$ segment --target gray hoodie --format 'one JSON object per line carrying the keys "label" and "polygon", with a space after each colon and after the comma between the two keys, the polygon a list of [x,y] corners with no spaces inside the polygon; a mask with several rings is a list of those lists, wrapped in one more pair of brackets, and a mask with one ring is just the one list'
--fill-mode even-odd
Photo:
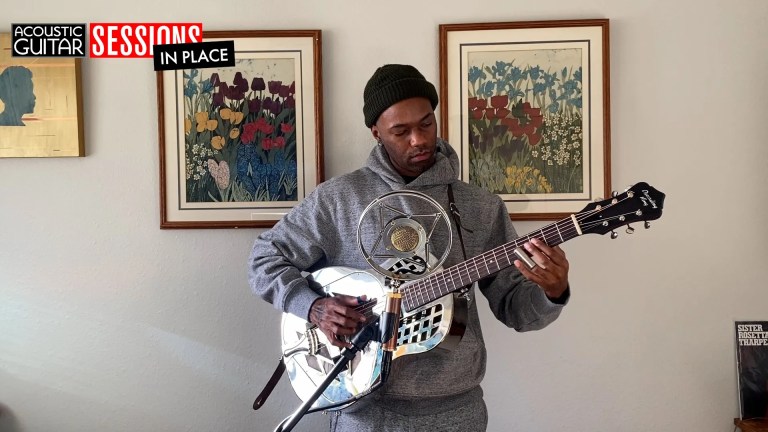
{"label": "gray hoodie", "polygon": [[[363,269],[370,268],[357,247],[357,228],[361,213],[377,197],[394,190],[417,190],[433,198],[448,209],[447,185],[452,184],[456,204],[462,215],[462,233],[467,257],[473,257],[512,240],[517,237],[504,205],[498,196],[472,185],[459,181],[460,165],[456,153],[448,143],[439,139],[436,163],[407,185],[392,166],[383,146],[378,145],[371,151],[365,167],[329,180],[323,183],[270,230],[264,232],[256,239],[250,258],[249,281],[253,292],[279,309],[307,320],[311,303],[322,295],[311,289],[300,272],[311,272],[329,266],[341,266]],[[363,400],[371,398],[383,403],[388,399],[407,400],[449,396],[465,392],[478,386],[484,376],[486,364],[486,352],[475,300],[469,306],[467,327],[463,339],[453,351],[435,349],[425,353],[400,357],[393,361],[392,372],[386,386]],[[495,316],[506,325],[520,331],[541,329],[557,318],[563,306],[550,301],[540,287],[524,278],[513,266],[480,281],[479,287]],[[464,261],[454,225],[454,242],[443,268]],[[441,251],[447,240],[437,237],[435,250]]]}

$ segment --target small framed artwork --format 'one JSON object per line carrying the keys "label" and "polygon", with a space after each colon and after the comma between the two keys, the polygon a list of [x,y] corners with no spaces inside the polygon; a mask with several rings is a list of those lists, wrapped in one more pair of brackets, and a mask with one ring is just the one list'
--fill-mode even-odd
{"label": "small framed artwork", "polygon": [[81,58],[43,58],[11,57],[11,33],[2,33],[0,37],[0,158],[23,157],[76,157],[85,155],[84,146],[81,77]]}
{"label": "small framed artwork", "polygon": [[161,228],[217,228],[270,227],[312,191],[323,179],[321,30],[280,30],[276,31],[212,31],[203,33],[203,41],[233,40],[235,44],[235,67],[176,70],[157,72],[157,89],[159,117]]}
{"label": "small framed artwork", "polygon": [[581,210],[591,201],[608,196],[610,192],[609,29],[607,19],[571,20],[440,25],[440,110],[442,135],[459,153],[463,180],[499,195],[505,203],[512,219],[523,220],[559,219]]}

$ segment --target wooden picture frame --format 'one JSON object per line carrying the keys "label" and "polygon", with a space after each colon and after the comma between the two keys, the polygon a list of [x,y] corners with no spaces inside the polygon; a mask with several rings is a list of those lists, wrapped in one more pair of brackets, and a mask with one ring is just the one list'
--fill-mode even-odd
{"label": "wooden picture frame", "polygon": [[203,33],[203,41],[235,40],[235,67],[157,72],[157,89],[159,120],[161,228],[218,228],[271,227],[323,181],[323,159],[321,30],[268,30],[262,31],[211,31]]}
{"label": "wooden picture frame", "polygon": [[0,38],[0,158],[31,157],[85,157],[81,74],[81,58],[12,57],[11,50],[12,37],[10,33],[1,33]]}
{"label": "wooden picture frame", "polygon": [[478,185],[501,196],[513,220],[560,219],[583,208],[590,202],[610,195],[609,21],[605,19],[571,20],[459,24],[439,25],[440,55],[440,101],[441,133],[459,153],[462,167],[462,180]]}

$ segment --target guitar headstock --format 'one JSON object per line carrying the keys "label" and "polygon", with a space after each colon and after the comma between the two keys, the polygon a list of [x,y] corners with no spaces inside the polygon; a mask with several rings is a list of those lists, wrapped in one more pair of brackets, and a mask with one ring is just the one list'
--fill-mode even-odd
{"label": "guitar headstock", "polygon": [[638,221],[645,221],[648,228],[647,222],[661,217],[665,194],[644,182],[640,182],[632,186],[625,191],[610,198],[587,205],[583,210],[575,215],[583,234],[590,233],[605,234],[619,227]]}

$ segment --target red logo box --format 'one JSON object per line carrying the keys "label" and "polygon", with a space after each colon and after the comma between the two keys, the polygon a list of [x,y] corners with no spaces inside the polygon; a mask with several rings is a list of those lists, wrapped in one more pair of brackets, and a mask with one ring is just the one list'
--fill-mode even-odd
{"label": "red logo box", "polygon": [[153,58],[153,45],[159,45],[202,42],[202,23],[90,23],[89,40],[90,58]]}

